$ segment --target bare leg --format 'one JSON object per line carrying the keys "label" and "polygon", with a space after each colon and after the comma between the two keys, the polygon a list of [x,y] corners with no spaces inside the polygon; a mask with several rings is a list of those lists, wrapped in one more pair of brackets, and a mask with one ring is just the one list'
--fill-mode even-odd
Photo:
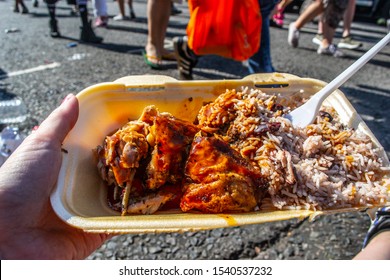
{"label": "bare leg", "polygon": [[331,43],[332,44],[335,32],[335,29],[331,28],[327,23],[322,22],[323,36],[323,38],[321,46],[324,48],[328,47]]}
{"label": "bare leg", "polygon": [[345,37],[350,36],[351,30],[351,25],[354,17],[355,11],[355,6],[356,0],[349,0],[349,2],[346,10],[344,14],[343,25],[343,32],[342,36]]}
{"label": "bare leg", "polygon": [[289,28],[288,36],[287,40],[289,44],[290,45],[295,48],[298,47],[299,41],[299,30],[307,23],[313,19],[324,11],[324,4],[323,6],[322,0],[318,0],[311,2],[311,3],[303,12],[298,18],[295,22],[290,23]]}
{"label": "bare leg", "polygon": [[130,18],[132,19],[136,18],[133,7],[133,1],[131,0],[127,0],[128,5],[130,13]]}
{"label": "bare leg", "polygon": [[125,16],[125,11],[124,0],[117,0],[118,5],[119,9],[120,16],[121,14],[124,18]]}
{"label": "bare leg", "polygon": [[363,45],[362,43],[358,41],[352,40],[351,31],[351,27],[355,12],[355,6],[356,0],[349,0],[348,5],[343,15],[343,30],[342,37],[343,37],[338,44],[338,48],[355,49],[359,48]]}
{"label": "bare leg", "polygon": [[164,43],[165,37],[170,15],[171,9],[171,0],[148,0],[147,8],[148,22],[148,36],[146,48],[146,53],[152,61],[154,56],[154,60],[158,60],[162,57],[164,49]]}
{"label": "bare leg", "polygon": [[298,30],[302,28],[305,24],[309,22],[324,11],[324,7],[321,1],[322,0],[316,0],[306,8],[306,9],[298,18],[295,22],[295,26]]}
{"label": "bare leg", "polygon": [[333,19],[328,16],[330,16],[329,12],[333,11],[332,8],[328,8],[331,10],[326,10],[322,17],[321,17],[323,36],[320,47],[317,49],[317,53],[323,55],[331,55],[335,57],[343,57],[344,55],[342,52],[337,49],[333,43],[333,41],[336,29],[338,25],[338,19],[343,16],[343,13],[337,14],[336,13]]}
{"label": "bare leg", "polygon": [[318,34],[323,34],[324,30],[323,32],[323,23],[321,19],[318,23]]}

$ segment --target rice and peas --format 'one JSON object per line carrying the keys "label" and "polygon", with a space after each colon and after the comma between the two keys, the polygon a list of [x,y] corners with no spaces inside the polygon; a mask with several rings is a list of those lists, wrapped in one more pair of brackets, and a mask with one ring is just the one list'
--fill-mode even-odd
{"label": "rice and peas", "polygon": [[315,123],[303,128],[295,128],[282,115],[301,103],[293,103],[279,96],[264,93],[258,89],[243,88],[242,91],[228,90],[213,102],[202,107],[198,116],[199,125],[203,131],[216,134],[238,151],[246,158],[268,179],[268,195],[264,198],[260,207],[261,210],[276,209],[304,209],[319,210],[355,207],[369,207],[386,204],[390,199],[390,167],[386,166],[379,154],[379,150],[374,144],[369,136],[358,130],[346,127],[341,123],[338,115],[333,108],[323,106]]}

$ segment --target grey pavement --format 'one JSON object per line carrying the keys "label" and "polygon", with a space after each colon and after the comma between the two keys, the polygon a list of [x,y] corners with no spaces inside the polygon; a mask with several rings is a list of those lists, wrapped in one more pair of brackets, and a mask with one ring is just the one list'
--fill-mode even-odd
{"label": "grey pavement", "polygon": [[[179,78],[175,62],[167,62],[163,71],[152,70],[145,65],[141,53],[147,37],[146,0],[133,1],[137,16],[136,21],[110,21],[107,29],[95,29],[97,34],[105,38],[102,45],[78,44],[80,19],[70,15],[70,8],[65,1],[59,1],[57,12],[60,31],[64,38],[54,39],[49,36],[47,9],[41,0],[38,8],[32,8],[32,1],[25,1],[31,12],[27,15],[12,13],[13,0],[0,0],[0,99],[19,97],[26,103],[29,113],[29,119],[19,126],[26,133],[41,122],[60,102],[70,92],[76,93],[89,86],[97,83],[113,81],[124,76],[139,74],[158,74]],[[124,235],[114,237],[91,255],[89,259],[350,259],[360,250],[363,239],[370,223],[366,213],[346,213],[318,217],[315,221],[295,220],[206,231],[181,233]],[[297,13],[289,13],[283,29],[271,28],[272,59],[277,71],[289,73],[302,77],[309,77],[329,82],[363,54],[386,34],[386,29],[369,22],[354,21],[352,30],[354,38],[363,42],[363,48],[354,51],[347,50],[345,58],[321,56],[316,53],[316,46],[310,41],[316,32],[316,24],[310,23],[302,30],[298,49],[287,46],[287,25],[297,17]],[[387,46],[340,88],[390,155],[389,109],[390,101],[390,47]],[[194,71],[194,79],[239,79],[249,74],[240,63],[215,56],[201,57]],[[171,17],[166,40],[167,47],[171,47],[172,37],[185,35],[188,13],[185,2],[176,6],[184,12],[180,15]],[[109,16],[115,16],[118,11],[117,3],[108,0]],[[3,31],[16,27],[20,32],[7,33]],[[336,42],[340,39],[341,28],[337,28]],[[68,43],[78,43],[75,47],[68,48]]]}

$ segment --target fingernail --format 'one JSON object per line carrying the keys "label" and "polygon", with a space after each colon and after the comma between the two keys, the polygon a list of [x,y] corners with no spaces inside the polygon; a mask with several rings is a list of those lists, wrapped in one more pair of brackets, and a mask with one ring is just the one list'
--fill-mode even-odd
{"label": "fingernail", "polygon": [[65,103],[66,102],[72,98],[73,96],[73,94],[69,94],[62,100],[61,104]]}

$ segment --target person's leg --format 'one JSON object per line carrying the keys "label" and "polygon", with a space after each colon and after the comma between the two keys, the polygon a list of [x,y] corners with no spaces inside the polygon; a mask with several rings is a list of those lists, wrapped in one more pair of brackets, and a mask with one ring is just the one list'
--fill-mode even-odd
{"label": "person's leg", "polygon": [[151,62],[156,63],[160,63],[161,58],[163,54],[164,48],[164,43],[165,37],[170,15],[171,4],[171,0],[148,0],[147,6],[148,24],[148,35],[147,44],[145,48],[147,57]]}
{"label": "person's leg", "polygon": [[294,23],[296,29],[300,29],[309,22],[313,20],[316,16],[320,15],[324,10],[324,7],[322,3],[322,0],[316,0],[311,3],[307,8],[298,18]]}
{"label": "person's leg", "polygon": [[323,37],[322,44],[321,44],[323,48],[327,48],[328,46],[332,44],[335,32],[335,29],[331,27],[326,23],[322,22],[323,26]]}
{"label": "person's leg", "polygon": [[92,0],[93,5],[93,9],[94,15],[95,17],[102,16],[107,16],[108,14],[107,8],[107,4],[106,0]]}
{"label": "person's leg", "polygon": [[321,45],[323,38],[323,23],[320,19],[318,22],[318,29],[317,33],[315,37],[313,37],[312,41],[314,44]]}
{"label": "person's leg", "polygon": [[77,5],[80,12],[80,17],[82,25],[83,26],[87,26],[89,23],[88,18],[87,1],[88,0],[77,0]]}
{"label": "person's leg", "polygon": [[99,0],[92,0],[93,12],[94,17],[97,18],[99,17],[99,9],[98,4],[99,6]]}
{"label": "person's leg", "polygon": [[[179,73],[180,79],[189,80],[193,80],[192,72],[198,61],[198,57],[191,49],[188,44],[188,36],[180,36],[173,38],[173,45],[175,57],[177,61],[177,66]],[[188,2],[188,6],[190,18],[194,10],[198,3],[190,1]]]}
{"label": "person's leg", "polygon": [[125,16],[125,5],[124,0],[117,0],[119,10],[119,14],[123,16],[124,18]]}
{"label": "person's leg", "polygon": [[127,0],[128,5],[130,13],[130,17],[131,19],[135,19],[136,17],[133,7],[133,1],[131,0]]}
{"label": "person's leg", "polygon": [[82,25],[81,30],[80,37],[80,41],[82,42],[97,43],[101,43],[103,39],[104,38],[96,36],[92,28],[88,18],[87,0],[77,0],[77,5],[80,13],[80,17]]}
{"label": "person's leg", "polygon": [[29,13],[29,11],[25,4],[24,5],[24,1],[22,0],[18,0],[22,8],[22,13],[25,14]]}
{"label": "person's leg", "polygon": [[55,20],[56,18],[56,1],[51,0],[47,0],[45,1],[47,5],[47,6],[50,19],[51,20]]}
{"label": "person's leg", "polygon": [[92,2],[94,7],[93,11],[94,9],[95,25],[97,27],[107,27],[108,19],[107,5],[106,0],[92,0]]}
{"label": "person's leg", "polygon": [[271,22],[275,23],[278,27],[282,27],[283,26],[284,16],[284,11],[287,6],[293,1],[291,0],[282,0],[276,5],[272,12],[272,17]]}
{"label": "person's leg", "polygon": [[288,38],[288,42],[292,47],[296,47],[298,46],[299,38],[299,30],[307,23],[313,19],[324,11],[324,6],[322,2],[322,0],[315,0],[310,4],[298,18],[295,22],[290,23],[289,28]]}
{"label": "person's leg", "polygon": [[354,17],[355,11],[356,0],[349,0],[348,5],[344,14],[343,19],[343,29],[342,38],[339,43],[338,46],[340,48],[352,49],[356,49],[364,45],[360,42],[353,40],[352,41],[351,30],[352,22]]}
{"label": "person's leg", "polygon": [[19,4],[20,0],[15,0],[14,4],[14,8],[13,12],[18,13],[19,13],[20,9],[19,11]]}
{"label": "person's leg", "polygon": [[317,50],[317,53],[323,55],[331,55],[335,57],[343,57],[344,53],[339,50],[333,43],[333,40],[336,28],[333,27],[328,24],[329,23],[323,22],[323,38],[321,43]]}
{"label": "person's leg", "polygon": [[114,17],[113,20],[118,21],[124,20],[126,19],[125,12],[125,6],[124,1],[126,0],[116,0],[118,4],[119,12],[119,14]]}
{"label": "person's leg", "polygon": [[345,37],[350,36],[351,32],[351,27],[355,12],[355,8],[356,0],[349,0],[349,2],[346,10],[344,14],[343,21],[343,32],[342,36]]}
{"label": "person's leg", "polygon": [[259,0],[259,4],[261,8],[262,19],[263,17],[262,23],[261,38],[259,50],[248,60],[248,64],[249,71],[254,73],[259,72],[267,73],[275,71],[272,64],[270,42],[270,23],[269,19],[271,14],[274,9],[276,2],[267,0]]}
{"label": "person's leg", "polygon": [[61,36],[59,30],[58,31],[58,26],[56,18],[56,0],[45,0],[47,7],[49,15],[50,20],[49,21],[50,33],[51,37],[56,38]]}
{"label": "person's leg", "polygon": [[161,3],[161,10],[162,8],[161,15],[161,25],[159,43],[159,48],[161,51],[161,55],[165,54],[164,53],[164,43],[166,35],[166,31],[168,26],[169,20],[171,13],[171,4],[170,6],[171,1],[169,0],[158,0],[162,2],[166,1],[164,2],[166,3]]}
{"label": "person's leg", "polygon": [[189,48],[188,43],[188,38],[189,37],[186,36],[182,37],[177,37],[173,38],[173,46],[179,72],[180,79],[188,80],[192,80],[193,79],[192,72],[198,61],[198,56]]}
{"label": "person's leg", "polygon": [[349,0],[337,0],[339,1],[332,0],[328,0],[326,5],[325,10],[321,18],[323,26],[323,39],[317,51],[318,54],[323,54],[332,55],[336,57],[341,57],[345,55],[337,49],[333,42],[335,31],[344,15]]}

